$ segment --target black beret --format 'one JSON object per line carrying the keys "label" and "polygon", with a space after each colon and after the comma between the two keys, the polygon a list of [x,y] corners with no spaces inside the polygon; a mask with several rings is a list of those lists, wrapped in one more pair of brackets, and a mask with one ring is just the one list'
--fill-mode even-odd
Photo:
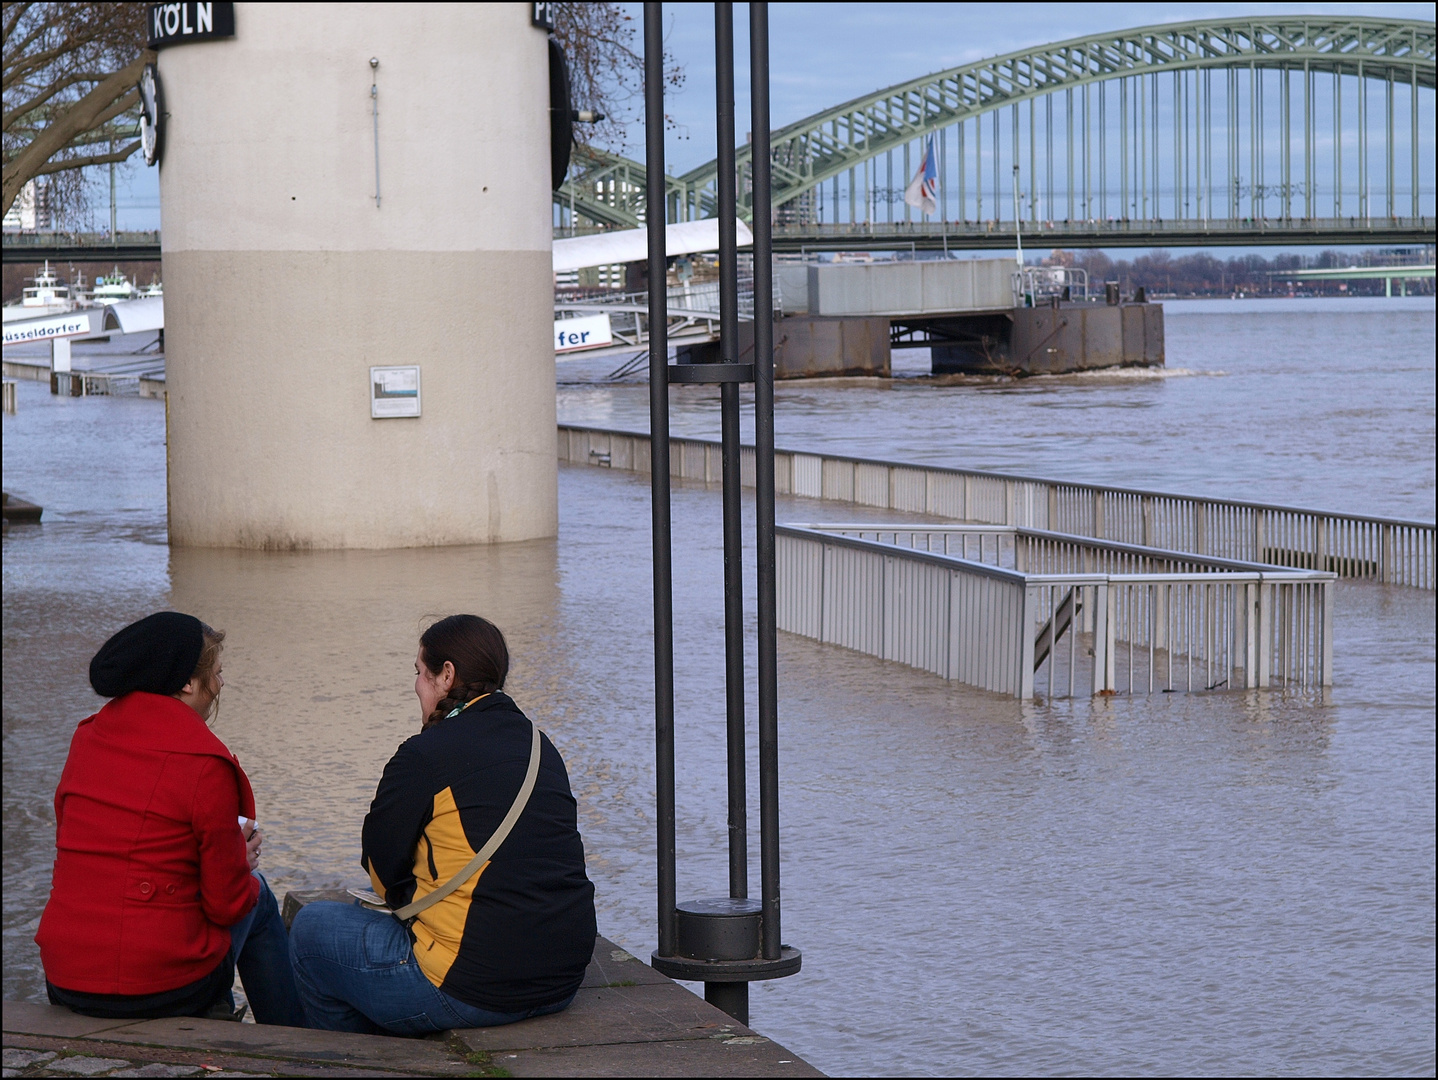
{"label": "black beret", "polygon": [[120,630],[105,643],[90,662],[89,676],[92,687],[100,696],[112,698],[137,690],[164,695],[173,695],[181,690],[193,674],[203,647],[202,623],[195,616],[164,610],[151,615]]}

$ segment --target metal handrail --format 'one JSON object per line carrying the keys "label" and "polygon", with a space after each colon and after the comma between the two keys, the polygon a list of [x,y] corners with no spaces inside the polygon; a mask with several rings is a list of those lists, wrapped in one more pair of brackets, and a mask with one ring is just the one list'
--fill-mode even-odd
{"label": "metal handrail", "polygon": [[[1109,493],[1168,499],[1177,499],[1217,506],[1234,506],[1273,512],[1311,515],[1400,526],[1434,529],[1438,522],[1357,514],[1238,499],[1231,499],[1177,492],[1096,484],[1090,482],[986,470],[965,469],[956,467],[827,453],[822,451],[776,448],[776,453],[808,456],[891,468],[914,469],[955,475],[1044,484]],[[648,439],[648,434],[621,429],[561,424],[562,429]],[[687,436],[673,436],[671,441],[718,445],[718,440]]]}
{"label": "metal handrail", "polygon": [[[847,535],[841,529],[880,533],[895,531],[895,526],[888,524],[844,525],[787,523],[776,525],[777,533],[798,537],[820,534],[827,540],[860,550],[890,549],[916,559],[938,565],[964,564],[966,570],[1005,580],[1029,584],[1068,583],[1094,583],[1119,579],[1137,581],[1181,581],[1204,580],[1245,581],[1303,580],[1308,581],[1336,581],[1338,576],[1332,572],[1306,570],[1266,564],[1245,563],[1235,560],[1201,559],[1206,562],[1233,564],[1233,568],[1207,571],[1118,573],[1087,571],[1072,573],[1036,573],[1002,567],[950,553],[936,552],[883,541]],[[1143,552],[1172,559],[1196,559],[1189,553],[1102,542],[1090,546]],[[1053,537],[1076,542],[1088,542],[1093,538],[1010,528],[1013,533]],[[900,532],[941,531],[928,526],[897,527]],[[952,530],[963,531],[963,526]]]}
{"label": "metal handrail", "polygon": [[[1270,575],[1313,572],[1280,565],[1160,548],[1086,536],[1010,525],[968,524],[945,525],[889,523],[880,524],[868,523],[790,523],[797,527],[821,532],[846,534],[853,532],[884,534],[944,534],[967,535],[979,534],[1033,538],[1037,540],[1065,543],[1157,560],[1180,561],[1206,564],[1217,568],[1217,572],[1262,572]],[[911,548],[894,541],[895,545],[910,550],[931,550]],[[948,557],[959,557],[950,552],[935,552]]]}
{"label": "metal handrail", "polygon": [[[928,515],[934,518],[1035,528],[1205,556],[1310,568],[1331,568],[1341,575],[1433,590],[1438,581],[1434,523],[1104,485],[1000,473],[777,449],[776,482],[780,493]],[[649,436],[636,432],[561,425],[560,458],[589,464],[591,450],[614,467],[648,471],[648,457],[634,448]],[[718,479],[718,444],[710,440],[670,436],[676,478]],[[754,486],[753,455],[745,449],[745,486]]]}
{"label": "metal handrail", "polygon": [[[1169,571],[1026,572],[952,554],[844,534],[834,527],[777,526],[781,546],[781,629],[1017,697],[1037,695],[1042,672],[1048,695],[1082,691],[1081,667],[1091,662],[1091,689],[1096,693],[1276,686],[1318,691],[1332,683],[1333,573],[1267,566]],[[894,529],[875,524],[846,527],[880,535]],[[1174,561],[1187,561],[1181,553],[1159,552]],[[995,529],[967,531],[1003,536]],[[1086,545],[1113,550],[1102,542]]]}
{"label": "metal handrail", "polygon": [[1081,268],[1057,266],[1026,266],[1010,275],[1014,306],[1038,306],[1042,300],[1056,299],[1085,302],[1089,300],[1088,272]]}
{"label": "metal handrail", "polygon": [[[1028,576],[1022,572],[978,561],[966,559],[960,556],[933,552],[838,534],[825,534],[824,541],[858,550],[869,551],[879,549],[891,548],[918,561],[940,566],[952,566],[960,563],[967,571],[1000,580],[1021,584],[1028,582]],[[820,531],[822,527],[787,524],[775,524],[776,535],[804,537]],[[1093,580],[1098,580],[1103,575],[1095,575]]]}

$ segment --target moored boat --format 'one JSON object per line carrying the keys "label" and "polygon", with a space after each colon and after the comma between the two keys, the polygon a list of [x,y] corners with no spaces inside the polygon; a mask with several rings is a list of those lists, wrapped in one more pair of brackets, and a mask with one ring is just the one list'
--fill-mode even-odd
{"label": "moored boat", "polygon": [[47,260],[31,280],[32,284],[23,288],[21,300],[5,305],[2,310],[4,322],[70,312],[77,306],[69,285],[62,283]]}
{"label": "moored boat", "polygon": [[90,294],[90,298],[93,303],[100,306],[108,306],[118,302],[135,298],[139,292],[117,265],[110,274],[98,277],[94,287]]}

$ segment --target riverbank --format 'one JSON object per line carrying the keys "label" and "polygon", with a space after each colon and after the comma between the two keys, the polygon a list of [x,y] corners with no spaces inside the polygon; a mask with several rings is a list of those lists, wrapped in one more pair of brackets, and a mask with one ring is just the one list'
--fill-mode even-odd
{"label": "riverbank", "polygon": [[449,1031],[424,1039],[405,1039],[186,1018],[137,1022],[88,1018],[54,1006],[8,1001],[3,1005],[4,1076],[480,1076],[695,1076],[814,1077],[824,1075],[786,1048],[739,1023],[601,936],[575,1002],[565,1012],[501,1027]]}

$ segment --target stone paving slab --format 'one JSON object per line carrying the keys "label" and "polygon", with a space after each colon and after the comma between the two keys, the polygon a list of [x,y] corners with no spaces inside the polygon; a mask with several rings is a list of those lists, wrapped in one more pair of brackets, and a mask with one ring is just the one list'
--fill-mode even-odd
{"label": "stone paving slab", "polygon": [[[497,1068],[518,1076],[822,1076],[790,1051],[741,1024],[601,936],[575,1002],[565,1012],[501,1027],[468,1029],[418,1040],[188,1018],[136,1021],[91,1019],[54,1006],[4,1002],[5,1076],[194,1076],[202,1070],[210,1077],[270,1076],[485,1076]],[[26,1054],[56,1053],[44,1061]]]}
{"label": "stone paving slab", "polygon": [[[161,1047],[106,1042],[94,1039],[64,1040],[8,1033],[4,1037],[6,1053],[50,1053],[51,1057],[63,1054],[124,1059],[125,1069],[104,1075],[185,1076],[289,1076],[331,1078],[361,1076],[367,1080],[416,1075],[415,1071],[407,1068],[387,1069],[362,1066],[354,1063],[326,1064],[310,1061],[219,1053],[173,1047]],[[51,1074],[42,1062],[30,1068],[6,1070],[6,1076],[42,1076]],[[457,1058],[463,1058],[469,1051],[455,1043]]]}
{"label": "stone paving slab", "polygon": [[3,1032],[31,1033],[61,1038],[79,1038],[125,1026],[133,1021],[121,1019],[102,1019],[83,1016],[61,1007],[23,1002],[4,1001],[3,1006]]}
{"label": "stone paving slab", "polygon": [[104,1032],[106,1041],[202,1050],[340,1065],[394,1069],[430,1075],[463,1075],[472,1069],[443,1043],[429,1040],[322,1031],[273,1025],[250,1025],[194,1018],[168,1018],[141,1022]]}
{"label": "stone paving slab", "polygon": [[516,1077],[551,1077],[574,1076],[597,1077],[820,1077],[824,1074],[775,1043],[763,1038],[756,1043],[742,1037],[728,1040],[689,1040],[661,1043],[617,1044],[495,1053],[492,1063]]}
{"label": "stone paving slab", "polygon": [[593,958],[586,970],[582,988],[633,985],[657,985],[672,984],[672,980],[656,971],[646,963],[601,936],[596,942]]}
{"label": "stone paving slab", "polygon": [[753,1032],[685,988],[666,980],[667,985],[637,985],[628,987],[581,989],[572,1005],[563,1012],[499,1027],[455,1030],[455,1035],[473,1050],[494,1051],[714,1038],[719,1035],[752,1036]]}

